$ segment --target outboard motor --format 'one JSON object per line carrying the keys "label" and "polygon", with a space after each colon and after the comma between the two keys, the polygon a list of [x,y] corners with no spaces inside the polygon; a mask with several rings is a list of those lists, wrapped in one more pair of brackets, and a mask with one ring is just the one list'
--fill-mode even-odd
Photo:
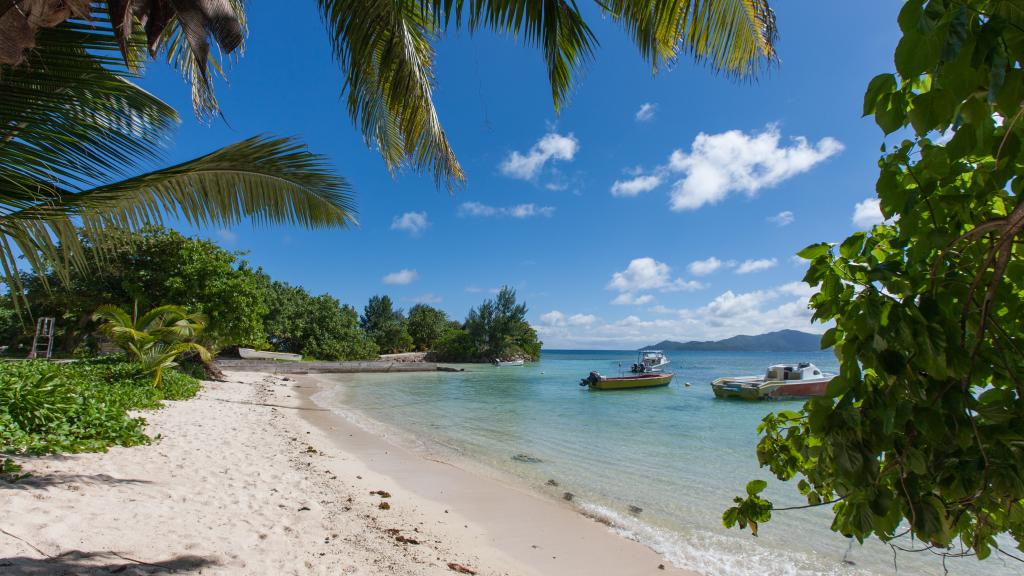
{"label": "outboard motor", "polygon": [[580,386],[588,386],[595,383],[599,382],[601,378],[600,374],[596,371],[592,371],[587,378],[581,379]]}

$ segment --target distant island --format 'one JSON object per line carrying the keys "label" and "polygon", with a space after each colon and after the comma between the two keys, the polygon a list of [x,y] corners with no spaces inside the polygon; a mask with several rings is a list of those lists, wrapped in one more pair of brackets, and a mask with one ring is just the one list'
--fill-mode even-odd
{"label": "distant island", "polygon": [[665,340],[646,348],[659,349],[669,351],[747,351],[770,352],[807,352],[820,350],[820,335],[793,330],[781,330],[754,336],[740,335],[717,341],[698,341],[680,342]]}

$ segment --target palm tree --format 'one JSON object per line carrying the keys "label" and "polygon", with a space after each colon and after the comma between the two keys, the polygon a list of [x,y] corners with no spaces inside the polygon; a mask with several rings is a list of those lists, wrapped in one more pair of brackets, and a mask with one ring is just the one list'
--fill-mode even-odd
{"label": "palm tree", "polygon": [[153,374],[155,386],[159,387],[162,383],[163,370],[176,365],[179,357],[186,353],[195,353],[206,363],[210,362],[211,354],[206,348],[194,341],[206,327],[207,319],[203,314],[190,314],[181,306],[167,305],[154,308],[140,317],[133,317],[117,306],[105,305],[96,310],[92,319],[104,321],[99,330],[119,346],[129,358],[139,364],[144,374]]}

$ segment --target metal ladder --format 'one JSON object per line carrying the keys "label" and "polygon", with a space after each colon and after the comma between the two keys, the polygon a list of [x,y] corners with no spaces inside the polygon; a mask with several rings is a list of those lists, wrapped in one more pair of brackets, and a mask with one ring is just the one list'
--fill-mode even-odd
{"label": "metal ladder", "polygon": [[55,330],[55,317],[40,317],[38,319],[30,353],[28,358],[32,359],[42,357],[50,359],[52,352],[54,332]]}

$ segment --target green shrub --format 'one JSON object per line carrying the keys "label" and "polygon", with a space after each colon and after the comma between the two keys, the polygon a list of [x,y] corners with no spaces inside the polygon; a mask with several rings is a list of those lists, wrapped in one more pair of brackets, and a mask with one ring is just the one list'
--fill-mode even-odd
{"label": "green shrub", "polygon": [[156,388],[137,366],[124,361],[121,356],[59,364],[40,360],[0,363],[0,453],[43,453],[104,451],[111,445],[133,446],[150,442],[144,431],[145,419],[129,416],[128,411],[160,408],[162,400],[179,400],[193,397],[201,387],[196,379],[174,370],[167,371],[162,388]]}

